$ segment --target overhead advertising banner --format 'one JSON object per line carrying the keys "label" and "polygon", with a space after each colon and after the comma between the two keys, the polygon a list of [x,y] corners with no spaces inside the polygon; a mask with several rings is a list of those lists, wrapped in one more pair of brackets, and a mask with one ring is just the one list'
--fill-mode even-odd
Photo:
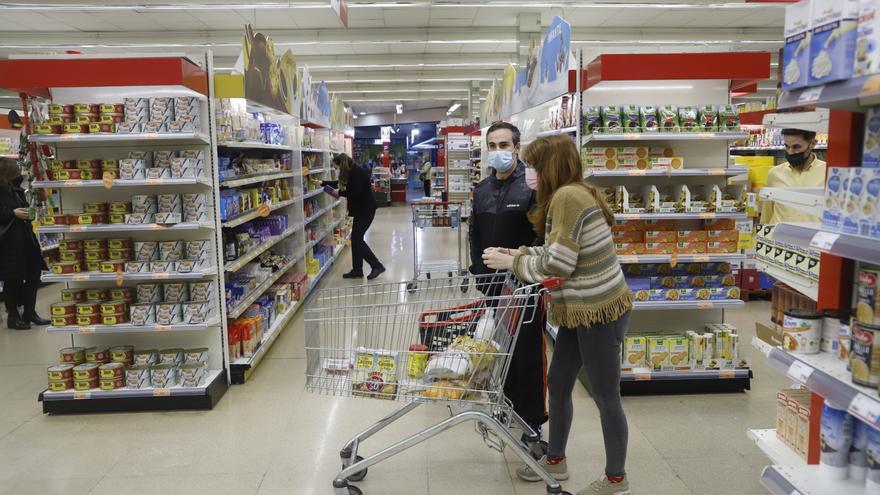
{"label": "overhead advertising banner", "polygon": [[245,36],[243,40],[243,50],[244,88],[245,98],[286,113],[292,113],[296,94],[295,88],[297,87],[295,57],[289,49],[280,58],[275,55],[274,46],[271,39],[261,33],[255,33],[252,26],[248,24],[245,28]]}
{"label": "overhead advertising banner", "polygon": [[314,92],[315,102],[315,107],[317,111],[316,118],[313,122],[328,128],[331,127],[332,107],[330,95],[326,84],[323,80],[318,86],[316,91]]}

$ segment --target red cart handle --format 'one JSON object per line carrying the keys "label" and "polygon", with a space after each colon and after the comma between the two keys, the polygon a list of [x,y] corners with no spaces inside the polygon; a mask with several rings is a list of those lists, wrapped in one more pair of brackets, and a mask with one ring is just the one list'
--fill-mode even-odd
{"label": "red cart handle", "polygon": [[563,278],[559,277],[551,277],[540,282],[541,285],[548,290],[554,290],[558,289],[562,286],[563,282]]}

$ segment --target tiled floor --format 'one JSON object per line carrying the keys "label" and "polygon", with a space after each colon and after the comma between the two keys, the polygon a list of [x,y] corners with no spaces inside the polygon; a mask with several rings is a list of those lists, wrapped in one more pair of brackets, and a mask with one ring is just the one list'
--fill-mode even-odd
{"label": "tiled floor", "polygon": [[[163,494],[280,494],[307,495],[332,493],[331,481],[339,468],[338,450],[350,436],[398,406],[384,401],[317,396],[304,392],[303,322],[301,312],[282,335],[247,385],[232,387],[213,411],[43,416],[35,396],[45,385],[45,367],[54,360],[67,339],[37,330],[24,332],[0,331],[0,495]],[[630,426],[628,470],[635,494],[668,495],[696,494],[745,495],[766,493],[756,480],[767,460],[746,436],[748,427],[773,427],[775,390],[787,382],[764,366],[763,356],[749,346],[755,320],[768,312],[767,303],[755,302],[727,314],[739,329],[744,347],[754,363],[753,389],[747,393],[632,397],[624,398]],[[543,486],[524,483],[515,478],[516,458],[487,449],[470,426],[463,425],[371,469],[366,481],[358,484],[367,494],[536,495],[545,493]],[[588,394],[579,386],[575,392],[576,417],[568,454],[572,479],[564,485],[574,493],[601,472],[603,457],[597,412]],[[407,280],[412,274],[411,247],[412,237],[407,208],[380,209],[368,240],[389,269],[383,280]],[[362,453],[369,453],[443,418],[449,413],[442,407],[421,407],[389,431],[380,433],[363,445]],[[341,274],[351,268],[347,253],[329,274],[324,286],[342,285]],[[43,309],[58,296],[51,287],[40,291]]]}

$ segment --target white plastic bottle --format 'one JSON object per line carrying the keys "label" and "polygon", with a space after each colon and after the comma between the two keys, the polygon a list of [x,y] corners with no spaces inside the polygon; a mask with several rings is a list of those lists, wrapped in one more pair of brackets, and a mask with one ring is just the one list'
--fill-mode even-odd
{"label": "white plastic bottle", "polygon": [[475,340],[492,340],[495,326],[494,313],[494,309],[488,309],[478,322],[474,337]]}

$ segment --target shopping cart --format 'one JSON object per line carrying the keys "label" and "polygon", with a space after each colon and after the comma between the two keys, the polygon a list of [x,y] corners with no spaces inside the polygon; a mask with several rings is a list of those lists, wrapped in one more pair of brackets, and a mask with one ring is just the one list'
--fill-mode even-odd
{"label": "shopping cart", "polygon": [[[508,273],[500,282],[497,274],[485,276],[436,277],[423,281],[413,291],[401,283],[356,286],[321,290],[306,311],[306,387],[309,392],[345,397],[358,397],[402,401],[404,405],[352,438],[341,450],[342,469],[332,482],[336,495],[362,494],[361,489],[348,483],[363,480],[369,468],[459,424],[472,421],[477,432],[488,446],[500,452],[507,446],[542,478],[549,494],[566,494],[558,482],[539,465],[531,453],[541,438],[516,413],[502,391],[520,326],[538,316],[540,295],[560,286],[558,278],[534,285],[521,285]],[[451,416],[366,458],[357,454],[362,442],[425,403],[447,405]],[[497,296],[484,296],[479,288],[498,283],[502,284]],[[513,425],[524,431],[525,444],[515,438],[510,429]]]}
{"label": "shopping cart", "polygon": [[[414,277],[412,282],[408,285],[408,289],[413,290],[418,286],[420,276],[424,274],[427,279],[431,278],[432,273],[445,273],[450,277],[457,275],[464,275],[468,272],[463,269],[462,257],[467,258],[467,243],[462,243],[462,223],[461,218],[462,204],[453,202],[416,202],[411,205],[412,211],[413,235],[413,259]],[[441,252],[445,254],[455,254],[455,258],[431,260],[427,249],[423,247],[428,245],[432,245],[434,252]]]}

